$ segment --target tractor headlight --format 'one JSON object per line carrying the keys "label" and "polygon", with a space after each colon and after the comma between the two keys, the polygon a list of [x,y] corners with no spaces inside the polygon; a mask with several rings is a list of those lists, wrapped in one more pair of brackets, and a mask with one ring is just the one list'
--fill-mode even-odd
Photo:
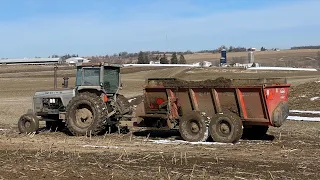
{"label": "tractor headlight", "polygon": [[55,104],[56,100],[54,99],[50,99],[49,102],[51,104]]}

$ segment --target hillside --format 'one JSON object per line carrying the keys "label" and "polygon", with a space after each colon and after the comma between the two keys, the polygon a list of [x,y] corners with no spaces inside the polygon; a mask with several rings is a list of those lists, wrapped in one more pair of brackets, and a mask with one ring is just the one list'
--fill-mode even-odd
{"label": "hillside", "polygon": [[[255,62],[259,63],[266,66],[312,66],[316,65],[317,52],[320,50],[314,49],[302,49],[300,50],[293,50],[271,51],[258,51],[254,52]],[[220,56],[219,52],[215,54],[209,53],[197,53],[193,54],[184,55],[188,63],[203,61],[209,61],[215,64],[219,63]],[[248,59],[248,52],[231,52],[227,54],[228,62],[233,62],[246,63]]]}

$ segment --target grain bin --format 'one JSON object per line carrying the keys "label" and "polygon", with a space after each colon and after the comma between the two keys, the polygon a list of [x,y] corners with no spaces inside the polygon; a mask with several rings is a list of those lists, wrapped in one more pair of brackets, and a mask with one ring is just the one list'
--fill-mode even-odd
{"label": "grain bin", "polygon": [[254,63],[254,52],[250,51],[249,53],[248,51],[248,57],[249,63]]}
{"label": "grain bin", "polygon": [[228,62],[227,61],[227,53],[226,49],[222,49],[221,52],[221,59],[224,59],[224,63]]}

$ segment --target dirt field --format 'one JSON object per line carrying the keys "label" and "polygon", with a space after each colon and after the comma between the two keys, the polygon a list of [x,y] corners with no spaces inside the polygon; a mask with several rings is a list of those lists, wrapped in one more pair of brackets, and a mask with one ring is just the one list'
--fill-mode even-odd
{"label": "dirt field", "polygon": [[[0,177],[7,179],[37,179],[41,178],[52,179],[139,179],[143,178],[154,179],[316,179],[320,177],[319,171],[320,163],[319,155],[320,151],[319,133],[320,123],[288,122],[279,129],[271,128],[265,140],[242,140],[237,144],[218,144],[196,145],[182,143],[178,144],[158,144],[147,140],[146,135],[140,136],[128,134],[124,135],[113,134],[104,136],[88,138],[84,137],[69,137],[62,133],[41,133],[33,136],[19,135],[15,129],[1,132],[0,149],[1,163]],[[171,140],[178,138],[177,133],[165,133]],[[160,139],[151,135],[148,139]]]}
{"label": "dirt field", "polygon": [[[32,104],[32,96],[35,90],[52,88],[53,82],[51,67],[43,67],[39,68],[27,67],[9,67],[5,70],[0,65],[0,112],[1,116],[0,137],[0,179],[143,179],[278,179],[320,179],[320,123],[310,122],[288,121],[280,128],[270,128],[266,137],[259,140],[250,140],[242,139],[238,144],[221,144],[217,143],[199,144],[190,144],[177,140],[180,134],[176,132],[168,132],[160,133],[138,132],[126,134],[113,134],[96,137],[77,137],[69,136],[62,132],[42,132],[34,135],[18,134],[16,125],[17,120]],[[296,86],[305,82],[320,80],[320,72],[273,72],[271,76],[269,72],[227,70],[219,71],[214,68],[197,69],[181,68],[147,69],[123,69],[122,81],[124,85],[122,92],[128,98],[142,94],[142,87],[146,77],[176,77],[186,80],[197,80],[214,79],[218,77],[235,78],[287,77],[289,82]],[[60,76],[75,73],[67,68],[60,71]],[[70,81],[69,85],[74,83],[74,74]],[[62,83],[60,77],[58,84]]]}
{"label": "dirt field", "polygon": [[[265,65],[280,66],[302,66],[309,65],[313,64],[316,58],[318,50],[316,49],[311,50],[309,49],[303,49],[299,50],[292,50],[270,51],[258,51],[254,52],[255,62]],[[214,54],[210,53],[196,53],[194,54],[190,54],[185,56],[188,63],[195,62],[204,61],[208,61],[218,63],[221,55],[218,53]],[[247,60],[248,56],[248,52],[231,52],[227,54],[228,62],[238,61],[242,61]]]}

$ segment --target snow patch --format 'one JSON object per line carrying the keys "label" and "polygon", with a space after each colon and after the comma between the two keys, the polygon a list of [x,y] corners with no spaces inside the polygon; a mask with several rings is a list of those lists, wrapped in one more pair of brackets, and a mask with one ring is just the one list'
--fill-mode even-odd
{"label": "snow patch", "polygon": [[227,143],[211,142],[191,142],[180,140],[172,140],[174,141],[170,140],[148,140],[148,141],[158,144],[186,144],[201,145],[226,145],[230,144],[228,145],[234,145],[231,143]]}
{"label": "snow patch", "polygon": [[130,103],[137,98],[132,98],[134,99],[129,99],[128,102]]}
{"label": "snow patch", "polygon": [[0,128],[0,131],[5,131],[9,129],[4,129]]}
{"label": "snow patch", "polygon": [[246,69],[251,70],[279,70],[286,71],[284,70],[293,71],[317,71],[317,69],[311,68],[299,68],[283,67],[251,67]]}
{"label": "snow patch", "polygon": [[302,96],[298,96],[303,98],[307,96],[305,95],[300,95]]}
{"label": "snow patch", "polygon": [[320,117],[308,117],[294,116],[288,116],[287,119],[289,120],[304,121],[305,121],[320,122]]}
{"label": "snow patch", "polygon": [[320,98],[320,97],[313,97],[309,99],[312,101],[314,101]]}
{"label": "snow patch", "polygon": [[117,149],[120,147],[116,146],[104,146],[90,145],[85,145],[81,147],[87,147],[98,148],[111,149]]}
{"label": "snow patch", "polygon": [[293,113],[299,113],[312,114],[320,114],[320,111],[309,111],[295,110],[291,110],[288,112]]}

